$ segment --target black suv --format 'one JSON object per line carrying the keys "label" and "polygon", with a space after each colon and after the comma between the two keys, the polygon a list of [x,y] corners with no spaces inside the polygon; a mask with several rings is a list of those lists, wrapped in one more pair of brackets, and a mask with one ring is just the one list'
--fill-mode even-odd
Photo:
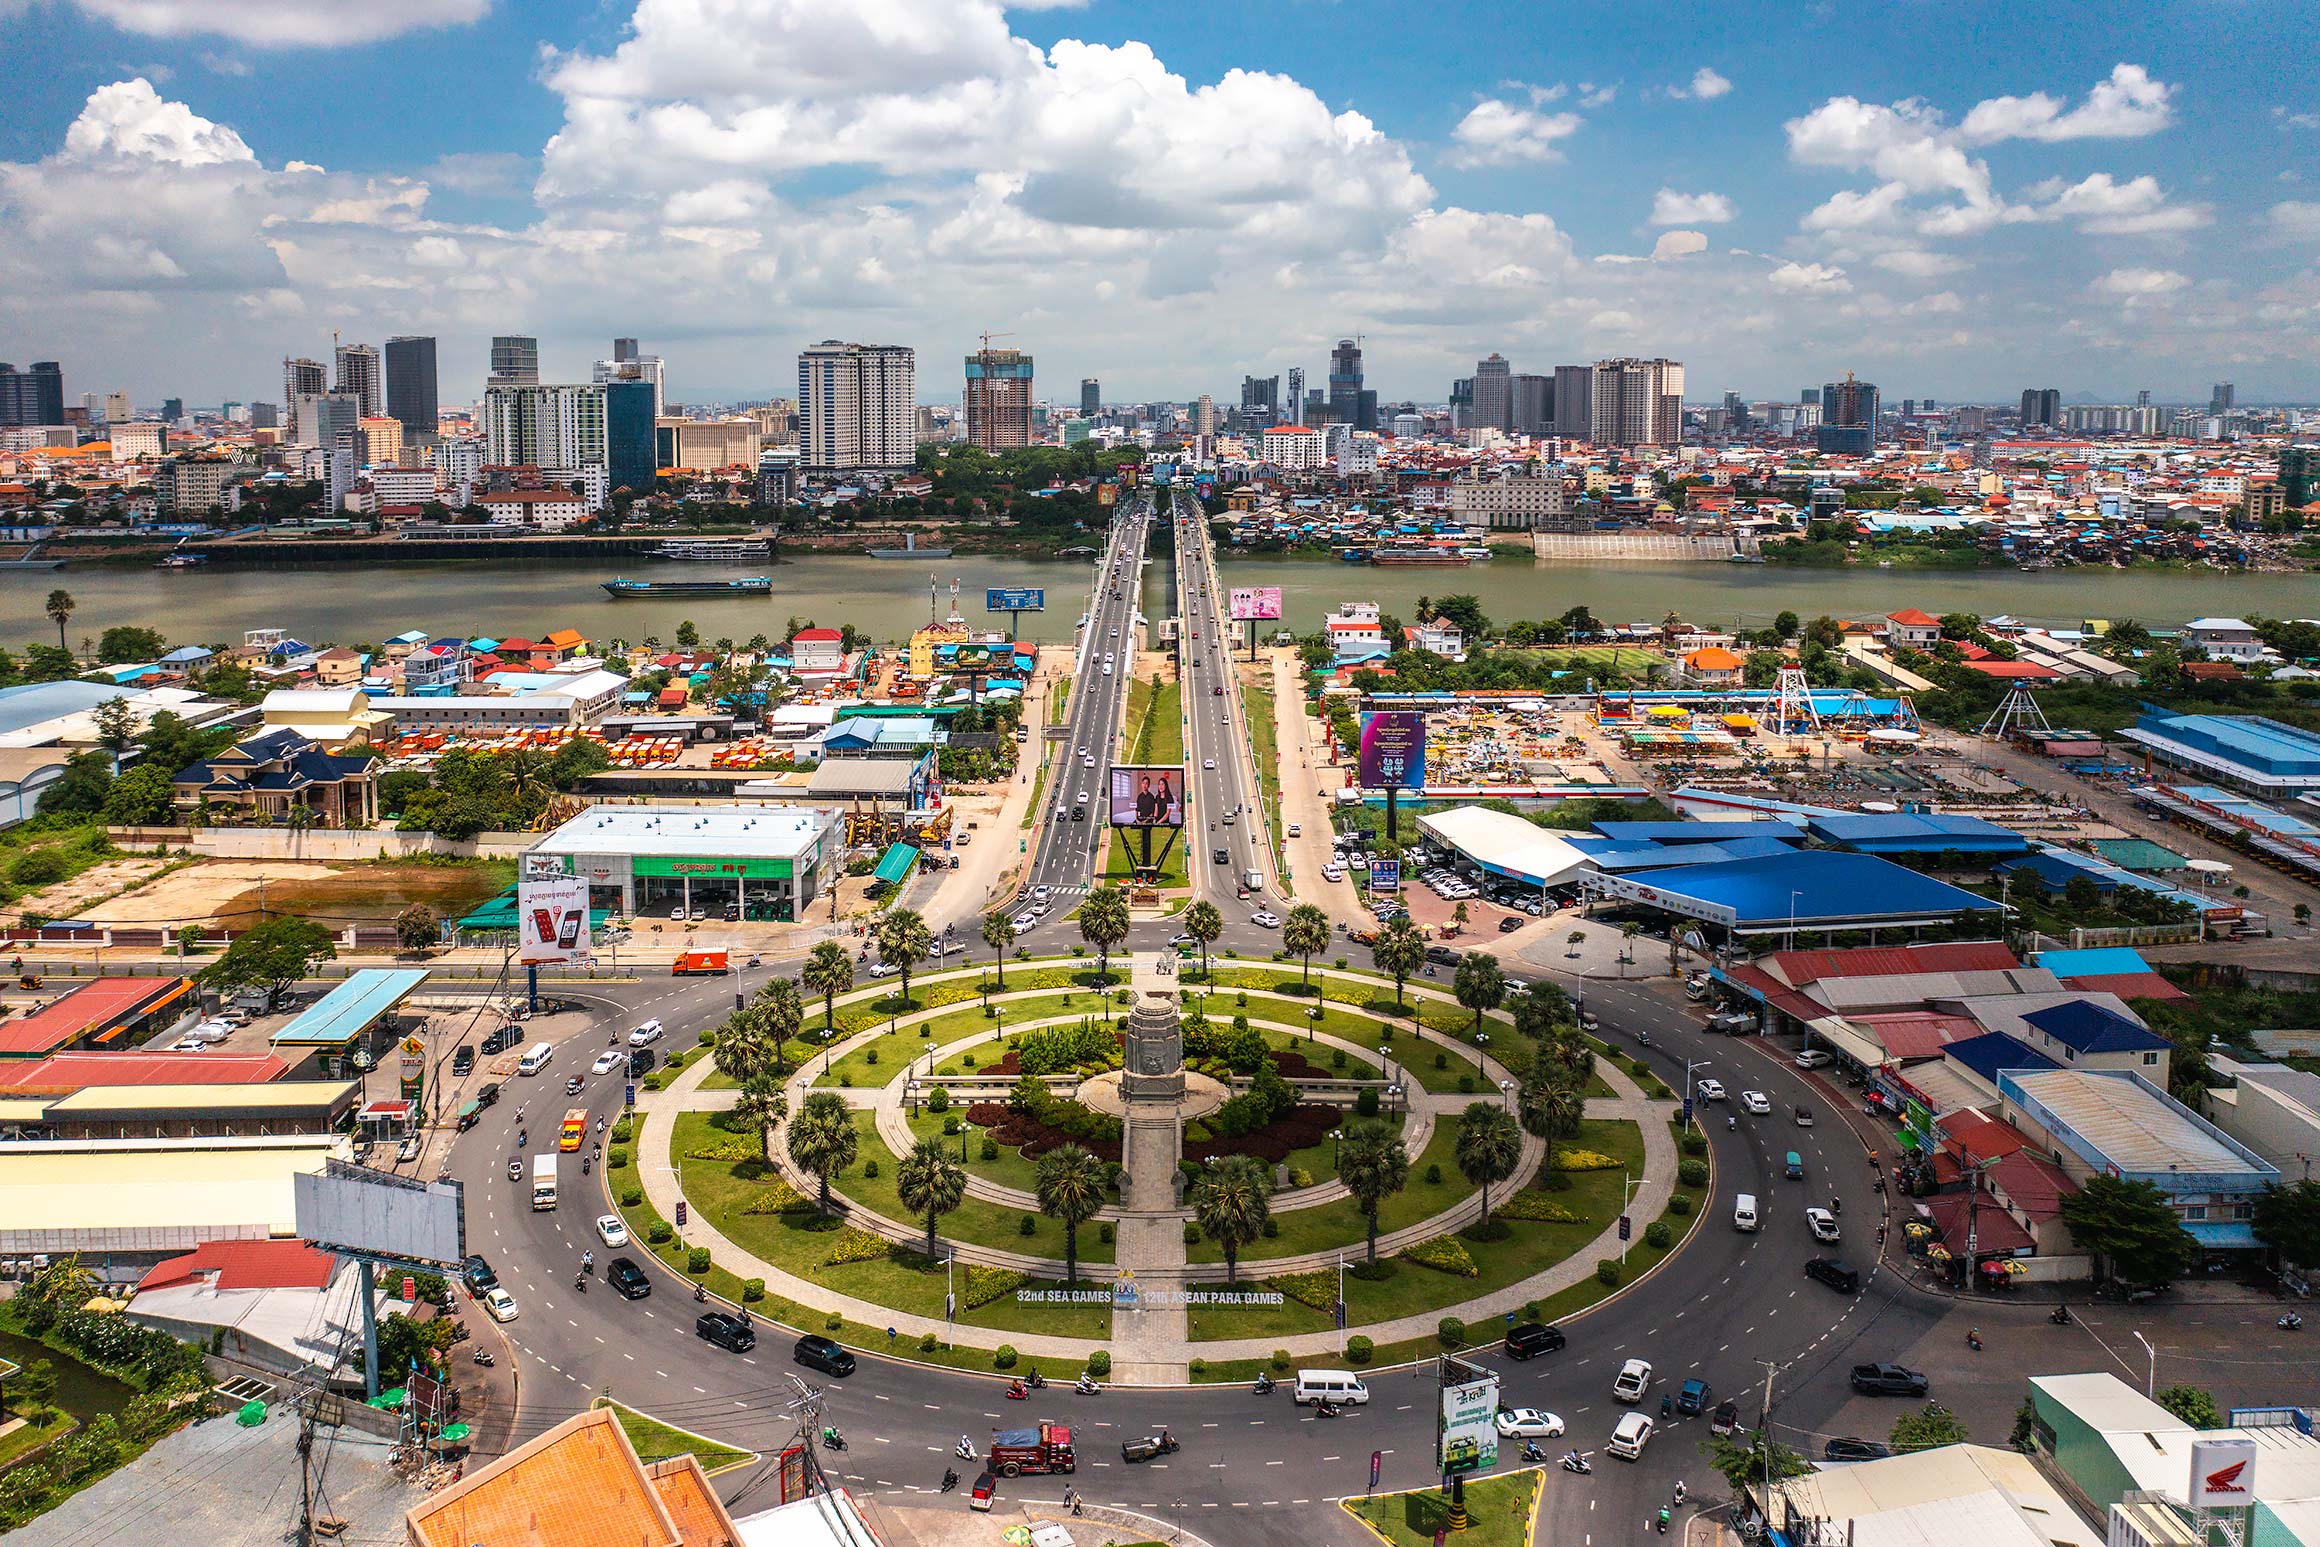
{"label": "black suv", "polygon": [[624,1256],[613,1258],[606,1268],[606,1281],[626,1299],[646,1298],[651,1292],[650,1280],[640,1267],[631,1259]]}
{"label": "black suv", "polygon": [[1929,1382],[1925,1374],[1891,1362],[1853,1365],[1849,1376],[1852,1389],[1859,1394],[1922,1397],[1928,1394]]}
{"label": "black suv", "polygon": [[497,1275],[485,1258],[479,1254],[471,1254],[465,1259],[459,1275],[472,1296],[478,1297],[499,1283]]}
{"label": "black suv", "polygon": [[482,1056],[492,1056],[515,1047],[519,1039],[519,1033],[513,1025],[506,1025],[495,1030],[486,1037],[481,1045]]}
{"label": "black suv", "polygon": [[454,1077],[463,1077],[472,1072],[476,1061],[476,1054],[473,1046],[462,1044],[455,1050],[452,1061],[452,1073]]}
{"label": "black suv", "polygon": [[1425,953],[1426,959],[1437,964],[1456,967],[1461,959],[1461,953],[1447,946],[1436,945],[1427,947]]}
{"label": "black suv", "polygon": [[715,1345],[736,1353],[746,1353],[754,1348],[756,1339],[752,1325],[742,1317],[719,1311],[711,1311],[700,1316],[696,1323],[696,1335]]}
{"label": "black suv", "polygon": [[830,1338],[809,1334],[799,1338],[793,1349],[793,1359],[798,1363],[836,1377],[844,1377],[853,1373],[857,1364],[855,1355]]}
{"label": "black suv", "polygon": [[1516,1360],[1526,1360],[1540,1354],[1562,1350],[1566,1345],[1566,1336],[1559,1327],[1529,1321],[1511,1328],[1504,1339],[1504,1350],[1507,1356]]}
{"label": "black suv", "polygon": [[480,1108],[487,1108],[496,1103],[500,1096],[501,1088],[498,1082],[487,1082],[476,1090],[473,1099]]}
{"label": "black suv", "polygon": [[1824,1459],[1833,1462],[1862,1461],[1886,1458],[1893,1454],[1890,1447],[1882,1443],[1849,1437],[1836,1437],[1828,1440],[1824,1447]]}
{"label": "black suv", "polygon": [[1806,1276],[1846,1294],[1856,1293],[1861,1285],[1859,1272],[1835,1259],[1817,1257],[1807,1260],[1804,1269]]}
{"label": "black suv", "polygon": [[648,1073],[655,1067],[656,1055],[653,1049],[647,1047],[632,1050],[628,1056],[627,1072],[629,1077],[633,1079]]}

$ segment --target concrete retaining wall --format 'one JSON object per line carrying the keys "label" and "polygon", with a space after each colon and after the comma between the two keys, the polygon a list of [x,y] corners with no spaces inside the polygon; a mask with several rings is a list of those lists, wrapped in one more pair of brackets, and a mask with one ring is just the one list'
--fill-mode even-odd
{"label": "concrete retaining wall", "polygon": [[363,830],[254,828],[110,827],[107,833],[116,847],[132,852],[160,848],[185,851],[208,858],[356,861],[403,858],[429,854],[463,857],[509,857],[522,854],[536,841],[533,835],[518,833],[484,833],[471,840],[449,840],[424,832],[406,834],[389,828]]}
{"label": "concrete retaining wall", "polygon": [[1688,537],[1670,533],[1644,532],[1572,533],[1534,532],[1530,540],[1535,558],[1576,563],[1618,561],[1726,562],[1735,551],[1754,553],[1755,540],[1726,535]]}

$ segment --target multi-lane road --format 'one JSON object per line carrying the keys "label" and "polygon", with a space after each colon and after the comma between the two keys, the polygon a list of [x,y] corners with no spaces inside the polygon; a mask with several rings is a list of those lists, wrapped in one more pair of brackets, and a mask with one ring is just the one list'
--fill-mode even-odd
{"label": "multi-lane road", "polygon": [[1194,794],[1186,834],[1188,870],[1199,893],[1217,902],[1227,918],[1229,936],[1265,903],[1260,895],[1243,908],[1236,900],[1250,874],[1270,875],[1242,699],[1234,672],[1226,592],[1220,582],[1207,522],[1196,499],[1177,491],[1172,501],[1181,629],[1179,646],[1188,776]]}

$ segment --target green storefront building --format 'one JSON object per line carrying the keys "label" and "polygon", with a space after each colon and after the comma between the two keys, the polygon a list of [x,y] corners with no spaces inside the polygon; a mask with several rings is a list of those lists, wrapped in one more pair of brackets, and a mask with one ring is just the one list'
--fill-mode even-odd
{"label": "green storefront building", "polygon": [[636,917],[668,916],[682,908],[685,917],[793,920],[829,885],[841,843],[838,820],[831,812],[789,805],[655,806],[596,806],[568,821],[534,847],[532,854],[555,858],[566,872],[588,878],[592,905]]}

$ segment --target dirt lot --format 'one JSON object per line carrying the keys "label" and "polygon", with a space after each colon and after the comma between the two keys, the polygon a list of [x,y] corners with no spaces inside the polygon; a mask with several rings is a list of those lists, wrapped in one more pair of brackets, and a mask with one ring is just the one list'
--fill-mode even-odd
{"label": "dirt lot", "polygon": [[[26,895],[16,906],[0,912],[0,922],[17,923],[29,912],[52,918],[74,918],[87,901],[134,885],[164,868],[169,861],[154,856],[123,856],[96,864],[68,880]],[[86,917],[99,917],[94,910]]]}
{"label": "dirt lot", "polygon": [[264,916],[296,914],[333,926],[387,922],[412,902],[425,902],[441,913],[467,910],[499,891],[509,881],[503,867],[378,863],[337,865],[308,861],[221,860],[198,863],[174,871],[145,886],[95,906],[79,917],[97,923],[169,927],[191,924],[248,927]]}

